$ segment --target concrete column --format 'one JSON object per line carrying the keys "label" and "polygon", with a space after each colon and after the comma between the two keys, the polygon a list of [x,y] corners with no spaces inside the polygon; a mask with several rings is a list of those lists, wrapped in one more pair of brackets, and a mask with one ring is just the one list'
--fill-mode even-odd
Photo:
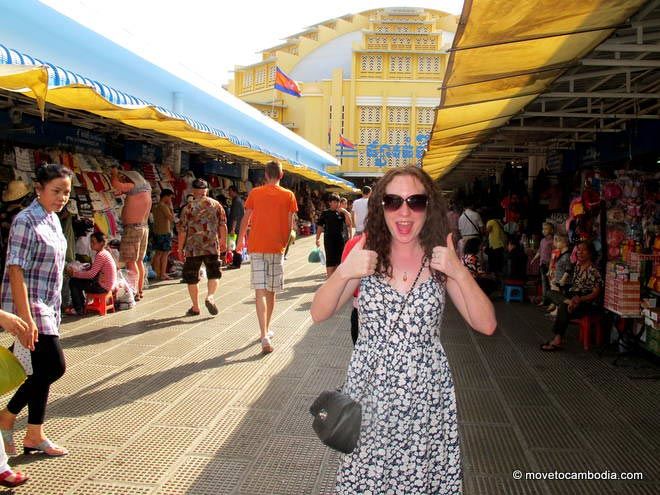
{"label": "concrete column", "polygon": [[538,174],[546,165],[546,155],[530,155],[528,159],[528,192],[531,193],[532,192],[533,184]]}

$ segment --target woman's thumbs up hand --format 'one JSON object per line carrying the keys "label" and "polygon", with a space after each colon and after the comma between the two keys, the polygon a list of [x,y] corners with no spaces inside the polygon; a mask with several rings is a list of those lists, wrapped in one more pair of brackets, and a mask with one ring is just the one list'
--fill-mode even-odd
{"label": "woman's thumbs up hand", "polygon": [[375,272],[378,261],[378,256],[375,251],[364,249],[366,237],[362,236],[357,242],[348,255],[338,268],[338,270],[343,278],[350,279],[359,278],[371,275]]}
{"label": "woman's thumbs up hand", "polygon": [[432,256],[430,262],[430,268],[438,271],[444,273],[447,277],[455,279],[466,270],[465,269],[455,250],[452,233],[447,234],[446,246],[435,246],[432,251]]}

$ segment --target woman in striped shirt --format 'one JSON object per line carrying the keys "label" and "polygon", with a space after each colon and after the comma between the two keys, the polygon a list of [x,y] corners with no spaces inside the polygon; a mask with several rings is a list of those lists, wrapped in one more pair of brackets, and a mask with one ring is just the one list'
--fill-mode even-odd
{"label": "woman in striped shirt", "polygon": [[85,293],[102,294],[110,292],[114,289],[116,282],[116,275],[117,269],[116,264],[110,252],[106,249],[107,239],[104,233],[100,232],[91,233],[90,246],[96,253],[93,264],[88,270],[76,271],[67,266],[67,271],[70,276],[69,284],[73,306],[65,309],[65,313],[69,315],[83,315],[85,310]]}

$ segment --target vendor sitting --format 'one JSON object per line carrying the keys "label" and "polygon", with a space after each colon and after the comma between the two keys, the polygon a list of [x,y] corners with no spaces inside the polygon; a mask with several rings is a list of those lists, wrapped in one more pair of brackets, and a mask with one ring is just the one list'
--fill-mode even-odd
{"label": "vendor sitting", "polygon": [[553,327],[554,338],[542,345],[540,350],[550,352],[562,349],[563,338],[570,319],[580,318],[588,314],[595,309],[594,304],[598,301],[602,288],[602,277],[593,262],[595,255],[595,250],[592,243],[588,241],[581,241],[576,248],[577,263],[571,277],[571,285],[566,299],[558,306],[556,318]]}
{"label": "vendor sitting", "polygon": [[515,235],[509,235],[507,240],[506,249],[504,256],[504,266],[503,275],[505,284],[522,285],[525,283],[527,276],[527,256],[520,243],[519,238]]}
{"label": "vendor sitting", "polygon": [[69,284],[73,306],[65,309],[66,315],[84,315],[85,309],[85,293],[104,294],[113,290],[115,286],[117,269],[115,261],[111,254],[106,248],[107,239],[104,233],[100,232],[94,232],[91,236],[90,241],[90,245],[95,254],[94,260],[90,268],[86,270],[78,271],[69,266],[66,269],[70,277]]}
{"label": "vendor sitting", "polygon": [[499,287],[499,284],[491,274],[489,274],[483,270],[479,258],[479,253],[481,245],[481,241],[478,237],[468,238],[464,245],[462,261],[464,265],[468,270],[485,294],[489,295]]}

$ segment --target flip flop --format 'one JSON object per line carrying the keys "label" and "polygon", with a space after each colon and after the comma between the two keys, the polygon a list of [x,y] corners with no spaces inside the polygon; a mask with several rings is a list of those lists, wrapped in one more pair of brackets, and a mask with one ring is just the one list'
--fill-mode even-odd
{"label": "flip flop", "polygon": [[554,352],[563,350],[563,346],[554,344],[549,341],[548,342],[541,344],[540,349],[541,351],[548,352]]}
{"label": "flip flop", "polygon": [[[9,488],[14,488],[19,486],[23,484],[29,480],[29,477],[17,471],[13,471],[9,469],[9,470],[0,473],[0,485]],[[13,476],[14,480],[9,480],[8,478]]]}
{"label": "flip flop", "polygon": [[198,311],[194,311],[192,307],[190,308],[189,308],[185,315],[186,316],[196,316],[200,315],[200,312]]}
{"label": "flip flop", "polygon": [[[36,446],[32,447],[26,446],[24,443],[24,455],[42,454],[47,456],[54,457],[59,457],[64,456],[68,454],[68,450],[64,448],[59,446],[48,439],[46,439],[40,443]],[[57,449],[62,452],[52,452]]]}
{"label": "flip flop", "polygon": [[0,432],[4,445],[5,453],[9,456],[13,456],[17,455],[16,445],[13,439],[13,430],[6,430],[2,429]]}

